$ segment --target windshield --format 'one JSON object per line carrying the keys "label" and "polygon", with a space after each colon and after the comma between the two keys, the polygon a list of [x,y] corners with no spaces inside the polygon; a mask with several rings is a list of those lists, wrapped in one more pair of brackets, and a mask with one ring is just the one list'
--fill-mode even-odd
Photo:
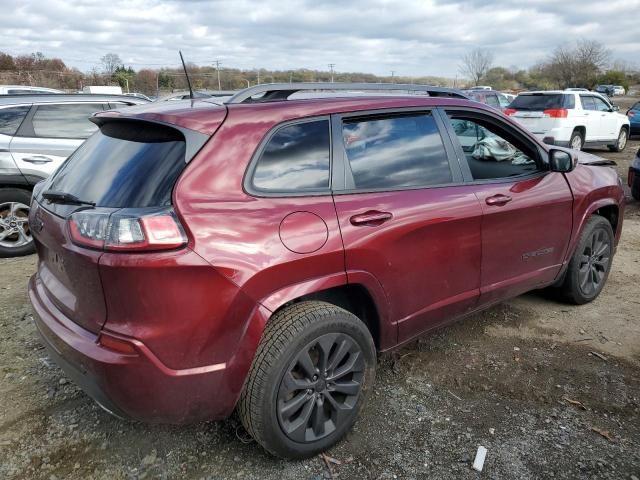
{"label": "windshield", "polygon": [[48,189],[71,194],[85,201],[95,202],[97,207],[145,207],[170,205],[173,186],[185,166],[185,142],[181,133],[171,128],[150,124],[132,124],[128,122],[113,122],[102,126],[100,130],[86,141],[62,166],[53,177]]}
{"label": "windshield", "polygon": [[508,107],[519,110],[540,111],[548,109],[573,108],[575,107],[574,95],[554,94],[519,94]]}

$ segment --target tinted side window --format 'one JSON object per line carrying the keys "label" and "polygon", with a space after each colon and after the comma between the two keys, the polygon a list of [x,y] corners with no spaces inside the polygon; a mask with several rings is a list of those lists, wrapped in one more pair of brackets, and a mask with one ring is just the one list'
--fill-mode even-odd
{"label": "tinted side window", "polygon": [[258,189],[285,192],[328,189],[329,185],[330,159],[330,143],[329,124],[328,120],[318,120],[285,126],[279,129],[270,139],[264,149],[256,165],[253,176],[253,186]]}
{"label": "tinted side window", "polygon": [[103,110],[102,104],[68,104],[66,105],[39,105],[32,121],[35,134],[36,137],[55,138],[87,138],[97,130],[97,126],[87,119],[94,113]]}
{"label": "tinted side window", "polygon": [[528,174],[537,171],[537,166],[535,162],[536,154],[532,148],[489,122],[483,121],[477,118],[467,117],[462,113],[448,113],[451,125],[462,147],[474,180],[481,180],[496,179]]}
{"label": "tinted side window", "polygon": [[445,184],[452,182],[452,175],[443,142],[433,116],[429,113],[380,119],[348,121],[343,124],[343,136],[346,154],[353,176],[355,187],[361,189],[396,188]]}
{"label": "tinted side window", "polygon": [[10,135],[14,135],[28,112],[31,106],[17,106],[3,109],[0,109],[0,134]]}

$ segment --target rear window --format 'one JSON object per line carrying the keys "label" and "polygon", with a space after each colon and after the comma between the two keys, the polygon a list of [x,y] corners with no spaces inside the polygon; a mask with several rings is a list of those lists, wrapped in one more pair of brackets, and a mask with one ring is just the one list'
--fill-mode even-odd
{"label": "rear window", "polygon": [[14,135],[28,112],[31,106],[16,106],[14,107],[0,109],[0,134],[9,135]]}
{"label": "rear window", "polygon": [[575,108],[575,100],[573,94],[566,95],[564,94],[519,94],[508,107],[519,110],[534,111],[542,111],[548,109],[558,109],[562,108],[569,109]]}
{"label": "rear window", "polygon": [[57,172],[47,188],[72,194],[83,200],[95,202],[99,207],[150,207],[170,205],[173,186],[186,165],[185,158],[186,143],[183,136],[178,130],[158,125],[121,121],[104,124],[101,129],[84,143],[63,165]]}

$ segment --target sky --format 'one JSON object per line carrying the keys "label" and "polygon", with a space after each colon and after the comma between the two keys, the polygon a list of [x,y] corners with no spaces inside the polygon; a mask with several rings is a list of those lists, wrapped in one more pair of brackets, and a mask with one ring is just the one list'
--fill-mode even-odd
{"label": "sky", "polygon": [[126,65],[135,69],[179,66],[178,50],[182,49],[187,61],[203,66],[219,60],[222,67],[249,69],[260,68],[283,70],[302,68],[328,70],[328,64],[333,63],[337,72],[367,72],[379,75],[414,76],[426,75],[452,77],[459,73],[462,54],[477,47],[494,52],[494,64],[509,67],[526,68],[546,58],[556,46],[584,39],[601,41],[612,53],[612,58],[640,68],[640,0],[532,0],[519,2],[502,0],[474,0],[462,2],[405,0],[399,1],[373,0],[239,0],[231,1],[197,0],[170,1],[142,0],[75,1],[63,0],[0,0],[0,51],[14,55],[39,51],[50,57],[60,57],[67,64],[85,71],[101,67],[100,58],[108,52],[117,53]]}

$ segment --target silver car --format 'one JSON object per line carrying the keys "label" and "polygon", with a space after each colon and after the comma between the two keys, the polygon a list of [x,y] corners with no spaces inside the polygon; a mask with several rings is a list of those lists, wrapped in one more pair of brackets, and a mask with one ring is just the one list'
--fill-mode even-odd
{"label": "silver car", "polygon": [[32,253],[34,249],[28,223],[28,215],[32,186],[54,172],[75,149],[98,128],[87,119],[95,112],[125,107],[148,102],[139,98],[128,96],[80,94],[39,94],[31,95],[0,96],[0,257],[18,256]]}

